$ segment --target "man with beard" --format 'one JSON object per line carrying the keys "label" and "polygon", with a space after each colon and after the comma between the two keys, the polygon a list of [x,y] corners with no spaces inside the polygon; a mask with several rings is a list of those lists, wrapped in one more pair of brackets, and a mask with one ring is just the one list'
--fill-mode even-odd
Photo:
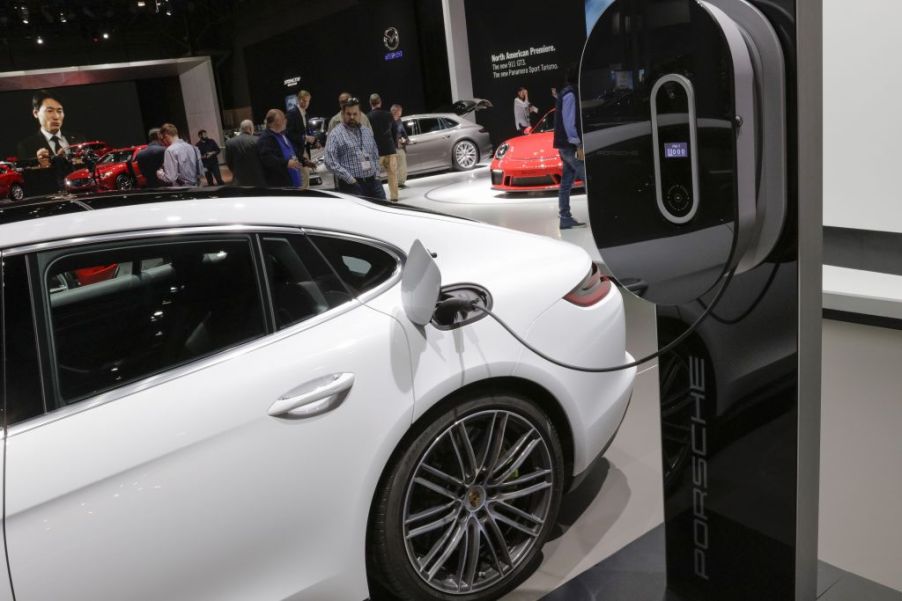
{"label": "man with beard", "polygon": [[344,102],[340,115],[342,121],[329,132],[325,152],[325,165],[334,174],[339,191],[354,195],[384,200],[386,196],[378,175],[379,153],[371,128],[361,126],[360,101],[356,98],[350,97]]}
{"label": "man with beard", "polygon": [[[342,122],[342,108],[347,101],[353,96],[347,92],[342,92],[339,96],[339,105],[340,109],[338,113],[331,118],[326,129],[327,133],[331,131]],[[359,124],[367,128],[371,129],[371,125],[367,116],[361,112],[360,115]]]}

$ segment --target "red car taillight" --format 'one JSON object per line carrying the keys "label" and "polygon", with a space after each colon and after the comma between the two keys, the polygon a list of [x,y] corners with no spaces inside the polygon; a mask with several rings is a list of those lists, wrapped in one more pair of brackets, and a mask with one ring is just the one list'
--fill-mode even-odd
{"label": "red car taillight", "polygon": [[610,280],[601,273],[597,266],[593,264],[588,275],[569,293],[563,298],[566,300],[578,306],[585,307],[591,306],[599,302],[606,297],[610,290],[612,285]]}

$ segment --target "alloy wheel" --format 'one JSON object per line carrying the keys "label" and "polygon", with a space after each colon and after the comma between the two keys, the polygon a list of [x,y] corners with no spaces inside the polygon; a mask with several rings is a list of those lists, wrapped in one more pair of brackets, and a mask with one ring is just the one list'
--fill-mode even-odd
{"label": "alloy wheel", "polygon": [[24,189],[18,184],[13,184],[10,189],[10,198],[15,201],[22,200],[24,197]]}
{"label": "alloy wheel", "polygon": [[455,145],[454,152],[455,161],[458,168],[465,170],[473,168],[478,161],[478,151],[476,147],[472,142],[465,140],[459,142]]}
{"label": "alloy wheel", "polygon": [[437,436],[413,471],[405,492],[402,519],[403,537],[408,559],[414,572],[428,587],[445,594],[477,593],[503,581],[530,556],[545,528],[553,502],[555,472],[549,445],[538,429],[521,415],[507,410],[488,410],[472,414],[455,422]]}
{"label": "alloy wheel", "polygon": [[124,191],[131,190],[133,187],[133,181],[129,176],[125,175],[119,175],[116,181],[117,189]]}

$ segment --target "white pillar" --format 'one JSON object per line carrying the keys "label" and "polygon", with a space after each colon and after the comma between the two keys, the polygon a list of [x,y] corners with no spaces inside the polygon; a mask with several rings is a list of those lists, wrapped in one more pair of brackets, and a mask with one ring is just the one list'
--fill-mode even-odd
{"label": "white pillar", "polygon": [[[472,84],[465,7],[465,0],[442,0],[451,86],[452,100],[469,99],[474,97]],[[474,112],[466,116],[471,119],[475,119]]]}
{"label": "white pillar", "polygon": [[[201,63],[183,72],[179,76],[188,127],[189,131],[180,135],[184,139],[196,142],[197,132],[202,129],[207,131],[209,137],[213,138],[220,146],[224,145],[220,111],[211,60],[208,58]],[[220,161],[225,159],[220,153]]]}

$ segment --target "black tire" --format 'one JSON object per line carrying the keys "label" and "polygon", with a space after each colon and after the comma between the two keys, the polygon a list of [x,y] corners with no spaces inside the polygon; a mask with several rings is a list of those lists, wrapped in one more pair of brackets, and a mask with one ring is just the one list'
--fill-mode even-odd
{"label": "black tire", "polygon": [[134,181],[129,175],[125,174],[121,174],[116,177],[116,189],[125,191],[130,190],[134,187]]}
{"label": "black tire", "polygon": [[[404,448],[387,472],[375,497],[369,534],[370,575],[399,599],[410,601],[487,601],[497,599],[516,587],[534,571],[540,559],[542,546],[555,526],[563,488],[564,474],[563,454],[556,430],[547,415],[526,398],[513,394],[485,395],[464,400],[433,418]],[[447,467],[446,479],[431,470]],[[468,453],[463,432],[474,453]]]}
{"label": "black tire", "polygon": [[25,198],[24,190],[21,185],[15,183],[11,185],[9,192],[9,199],[15,201],[21,200]]}
{"label": "black tire", "polygon": [[462,139],[455,143],[452,149],[452,166],[455,171],[461,171],[470,170],[476,167],[480,159],[480,154],[478,146],[472,140],[466,139]]}

